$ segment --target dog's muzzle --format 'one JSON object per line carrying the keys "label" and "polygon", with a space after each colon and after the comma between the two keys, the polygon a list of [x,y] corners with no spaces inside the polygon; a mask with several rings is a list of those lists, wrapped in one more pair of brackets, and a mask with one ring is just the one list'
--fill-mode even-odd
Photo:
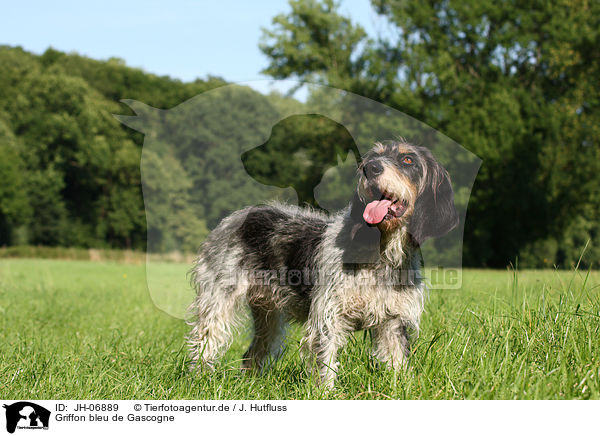
{"label": "dog's muzzle", "polygon": [[384,173],[384,165],[378,160],[372,160],[364,164],[363,169],[363,177],[365,178],[366,192],[370,201],[367,203],[363,213],[363,218],[368,224],[375,225],[387,220],[396,219],[401,218],[406,212],[408,208],[408,201],[400,198],[392,193],[385,190],[381,189],[378,179]]}
{"label": "dog's muzzle", "polygon": [[373,200],[366,205],[363,215],[364,220],[369,224],[373,225],[378,224],[386,220],[401,218],[408,208],[408,202],[405,200],[394,199],[383,194],[381,200]]}

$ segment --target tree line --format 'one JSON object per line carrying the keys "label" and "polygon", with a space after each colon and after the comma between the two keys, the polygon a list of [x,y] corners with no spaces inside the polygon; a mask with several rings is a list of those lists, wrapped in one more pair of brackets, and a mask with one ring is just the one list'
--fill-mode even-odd
{"label": "tree line", "polygon": [[520,264],[536,267],[576,264],[587,242],[591,241],[582,260],[586,266],[600,258],[600,148],[600,3],[575,0],[555,2],[496,2],[489,0],[429,0],[414,2],[399,0],[371,0],[371,5],[384,24],[376,37],[368,36],[363,28],[339,12],[339,5],[332,0],[290,0],[291,12],[274,17],[271,26],[264,30],[261,48],[270,61],[264,72],[276,78],[293,78],[321,83],[355,92],[398,109],[444,133],[483,159],[468,207],[464,256],[467,264],[500,267],[520,257]]}
{"label": "tree line", "polygon": [[[274,17],[260,44],[269,61],[264,72],[275,78],[294,78],[344,89],[396,108],[444,133],[483,160],[468,205],[464,246],[464,263],[473,266],[503,267],[518,258],[521,266],[544,267],[576,264],[586,243],[590,241],[582,262],[586,266],[600,260],[600,217],[599,82],[600,5],[596,2],[520,3],[430,0],[423,2],[372,0],[373,9],[386,21],[386,31],[374,38],[340,12],[334,1],[291,0],[291,12]],[[35,245],[146,249],[146,219],[140,169],[144,135],[121,124],[112,114],[134,114],[120,99],[134,99],[156,108],[171,109],[197,95],[227,84],[216,76],[188,83],[130,68],[118,59],[99,61],[50,49],[38,56],[19,48],[4,46],[0,48],[0,245]],[[246,126],[250,139],[256,117],[268,117],[274,105],[298,106],[303,104],[287,96],[266,96],[247,88],[216,105],[200,125],[176,133],[180,150],[202,144],[204,151],[193,160],[159,151],[148,161],[161,177],[143,188],[154,189],[157,197],[157,244],[152,249],[194,251],[225,210],[257,197],[256,181],[276,177],[295,189],[301,201],[314,202],[311,191],[324,169],[352,146],[340,126],[315,116],[283,122],[265,151],[244,158],[244,163],[257,179],[229,180],[236,188],[226,200],[215,190],[231,156],[236,154],[241,138],[214,135],[236,126]],[[228,103],[253,107],[246,117],[227,113]],[[335,203],[337,188],[327,194]],[[302,159],[285,159],[294,153]]]}

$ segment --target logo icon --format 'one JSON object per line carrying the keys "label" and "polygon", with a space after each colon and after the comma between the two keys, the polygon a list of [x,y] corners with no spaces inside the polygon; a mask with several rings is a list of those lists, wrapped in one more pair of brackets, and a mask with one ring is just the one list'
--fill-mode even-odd
{"label": "logo icon", "polygon": [[9,433],[14,433],[16,428],[23,429],[48,429],[50,416],[51,412],[43,407],[31,402],[21,401],[23,402],[17,402],[10,405],[2,405],[6,410],[6,428]]}
{"label": "logo icon", "polygon": [[[462,284],[463,233],[469,197],[481,160],[459,144],[427,125],[393,108],[347,91],[326,86],[305,84],[311,96],[303,103],[284,102],[275,94],[268,96],[256,94],[243,84],[231,84],[206,91],[168,110],[157,109],[135,100],[123,100],[136,115],[116,115],[124,125],[145,134],[140,169],[147,224],[147,249],[149,253],[196,252],[199,244],[224,218],[244,208],[274,201],[301,207],[308,205],[332,215],[347,210],[355,196],[361,159],[373,149],[375,142],[400,140],[427,148],[448,173],[455,196],[454,203],[460,221],[455,229],[441,237],[419,240],[430,289],[459,289]],[[156,262],[148,262],[146,272],[148,290],[155,306],[176,318],[186,319],[194,294],[185,275],[169,276]],[[356,228],[344,251],[346,264],[366,264],[377,260],[379,231],[363,219],[364,207],[355,220],[366,224]],[[386,203],[376,199],[370,202],[379,214],[386,212]],[[230,280],[241,280],[243,274],[233,273]],[[286,85],[297,86],[297,82],[290,81]],[[437,205],[437,195],[430,200]],[[399,205],[394,210],[400,214]]]}

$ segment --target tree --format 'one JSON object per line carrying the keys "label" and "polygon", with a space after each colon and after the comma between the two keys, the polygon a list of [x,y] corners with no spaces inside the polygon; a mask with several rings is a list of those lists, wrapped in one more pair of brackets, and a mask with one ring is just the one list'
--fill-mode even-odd
{"label": "tree", "polygon": [[393,30],[376,38],[367,38],[361,28],[339,14],[337,5],[331,1],[291,0],[292,13],[275,17],[272,28],[265,31],[261,48],[271,61],[264,72],[278,78],[294,77],[303,80],[314,80],[373,98],[405,112],[441,131],[484,159],[471,199],[465,231],[465,256],[468,263],[501,267],[515,258],[524,247],[553,234],[563,234],[576,217],[588,207],[600,182],[598,138],[600,64],[596,47],[600,40],[600,3],[574,1],[521,3],[513,2],[434,0],[411,2],[400,0],[373,0],[373,7],[390,25]]}
{"label": "tree", "polygon": [[30,217],[31,209],[27,195],[24,195],[26,188],[25,166],[20,154],[20,143],[9,128],[5,120],[6,116],[0,112],[0,236],[0,245],[15,243],[21,242],[17,234],[19,228],[27,223]]}

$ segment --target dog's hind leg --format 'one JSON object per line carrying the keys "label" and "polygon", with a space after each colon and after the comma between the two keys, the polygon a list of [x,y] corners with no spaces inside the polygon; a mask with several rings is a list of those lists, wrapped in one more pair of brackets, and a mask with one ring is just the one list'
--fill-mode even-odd
{"label": "dog's hind leg", "polygon": [[285,325],[284,315],[278,310],[250,304],[254,327],[254,336],[250,346],[244,355],[243,368],[261,371],[270,358],[274,362],[279,356]]}
{"label": "dog's hind leg", "polygon": [[191,318],[192,329],[188,337],[188,343],[191,355],[191,369],[213,369],[217,359],[224,353],[231,343],[233,332],[238,323],[238,309],[243,300],[247,290],[247,283],[239,281],[228,282],[226,277],[220,276],[215,278],[213,274],[202,275],[203,265],[198,265],[193,284],[197,290],[197,296],[189,309]]}

